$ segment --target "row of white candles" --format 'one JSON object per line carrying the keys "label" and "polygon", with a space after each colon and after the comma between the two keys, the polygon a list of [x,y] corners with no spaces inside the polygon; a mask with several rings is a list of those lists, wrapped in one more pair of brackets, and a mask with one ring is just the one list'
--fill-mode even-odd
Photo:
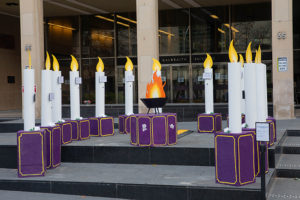
{"label": "row of white candles", "polygon": [[[246,115],[246,123],[249,128],[255,128],[255,122],[266,122],[268,115],[267,86],[266,65],[261,63],[261,51],[260,46],[256,52],[255,63],[252,63],[251,42],[248,46],[246,53],[246,62],[244,65],[244,59],[240,53],[240,62],[238,62],[238,55],[233,45],[233,41],[231,41],[229,49],[229,55],[230,63],[228,63],[228,95],[229,119],[229,131],[233,133],[240,133],[242,130],[241,117],[242,113]],[[205,77],[205,113],[209,114],[214,112],[213,93],[213,82],[212,78],[213,71],[212,67],[213,63],[211,56],[207,53],[207,57],[204,63],[204,74],[209,74],[211,77]]]}

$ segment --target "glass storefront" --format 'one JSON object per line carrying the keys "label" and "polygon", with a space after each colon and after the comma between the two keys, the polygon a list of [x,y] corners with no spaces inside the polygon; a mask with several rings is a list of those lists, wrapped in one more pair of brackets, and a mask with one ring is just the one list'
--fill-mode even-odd
{"label": "glass storefront", "polygon": [[[272,102],[272,80],[271,25],[271,3],[231,5],[185,9],[163,10],[159,11],[159,39],[160,61],[162,65],[162,80],[166,81],[165,90],[169,103],[188,103],[193,102],[204,103],[204,82],[202,78],[203,68],[203,63],[206,57],[206,53],[210,53],[214,62],[214,94],[215,102],[228,102],[227,85],[227,75],[228,49],[230,41],[234,38],[237,51],[244,54],[249,42],[253,42],[253,49],[261,45],[263,62],[267,64],[268,76],[268,100]],[[45,45],[49,53],[56,55],[60,63],[62,72],[67,84],[69,77],[70,53],[77,57],[80,67],[80,73],[83,79],[81,90],[82,101],[87,100],[95,101],[95,88],[94,84],[96,65],[100,56],[105,64],[105,73],[109,79],[106,85],[106,104],[124,104],[124,66],[126,62],[125,56],[129,56],[133,61],[135,78],[137,79],[137,44],[136,13],[128,13],[104,14],[95,15],[49,18],[45,20],[47,24],[45,34]],[[63,84],[63,103],[69,103],[69,85]],[[134,101],[137,102],[137,81],[134,82]]]}

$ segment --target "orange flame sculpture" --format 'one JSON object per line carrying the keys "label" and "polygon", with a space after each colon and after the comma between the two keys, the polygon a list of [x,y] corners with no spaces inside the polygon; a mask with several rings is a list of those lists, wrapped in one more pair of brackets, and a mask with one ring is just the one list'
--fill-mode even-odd
{"label": "orange flame sculpture", "polygon": [[146,97],[147,98],[165,98],[166,96],[164,89],[166,82],[163,84],[160,76],[157,76],[157,71],[155,71],[153,75],[153,80],[149,83],[147,84]]}

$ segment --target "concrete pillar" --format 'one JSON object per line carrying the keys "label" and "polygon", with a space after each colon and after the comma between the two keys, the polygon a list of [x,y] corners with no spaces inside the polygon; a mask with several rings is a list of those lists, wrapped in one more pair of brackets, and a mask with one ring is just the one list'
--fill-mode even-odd
{"label": "concrete pillar", "polygon": [[[272,72],[273,78],[273,105],[274,117],[277,119],[289,119],[294,118],[294,84],[293,61],[293,25],[292,4],[292,0],[272,0],[272,42],[273,64]],[[279,72],[277,68],[277,59],[280,57],[287,57],[287,62],[288,70],[284,72]],[[284,40],[281,36],[281,40],[277,37],[283,34],[282,33],[286,35]]]}
{"label": "concrete pillar", "polygon": [[136,0],[137,30],[137,45],[138,67],[138,101],[139,113],[146,113],[147,109],[140,100],[140,98],[145,98],[146,92],[146,87],[147,83],[151,81],[152,77],[152,58],[159,59],[158,31],[158,0]]}
{"label": "concrete pillar", "polygon": [[37,93],[36,94],[35,115],[37,119],[40,119],[41,109],[41,71],[44,67],[44,40],[43,17],[43,0],[20,0],[20,17],[21,39],[21,67],[23,72],[24,67],[28,65],[28,54],[25,50],[25,45],[30,45],[31,47],[32,66],[35,70],[35,81]]}

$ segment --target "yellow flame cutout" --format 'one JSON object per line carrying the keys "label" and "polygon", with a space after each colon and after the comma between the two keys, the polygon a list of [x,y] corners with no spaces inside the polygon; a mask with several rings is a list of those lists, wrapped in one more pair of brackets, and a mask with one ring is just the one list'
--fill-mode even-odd
{"label": "yellow flame cutout", "polygon": [[50,59],[48,52],[46,52],[46,57],[45,66],[46,70],[50,70],[51,66]]}
{"label": "yellow flame cutout", "polygon": [[240,59],[239,63],[240,62],[242,67],[244,67],[244,59],[242,55],[243,54],[239,54]]}
{"label": "yellow flame cutout", "polygon": [[29,58],[28,63],[29,63],[28,68],[31,69],[32,67],[31,56],[31,52],[32,51],[28,50],[28,54]]}
{"label": "yellow flame cutout", "polygon": [[69,55],[73,58],[72,59],[70,67],[72,71],[77,71],[78,69],[78,63],[76,59],[73,55]]}
{"label": "yellow flame cutout", "polygon": [[153,58],[152,57],[153,62],[153,66],[152,67],[153,71],[161,71],[161,65],[159,61],[157,59]]}
{"label": "yellow flame cutout", "polygon": [[204,68],[211,68],[213,64],[213,61],[211,56],[209,56],[211,55],[207,53],[207,56],[203,64],[204,66]]}
{"label": "yellow flame cutout", "polygon": [[246,62],[248,63],[252,63],[252,55],[251,46],[252,42],[250,42],[247,48],[246,53]]}
{"label": "yellow flame cutout", "polygon": [[59,65],[58,61],[54,55],[52,53],[53,63],[53,70],[55,71],[59,71]]}
{"label": "yellow flame cutout", "polygon": [[127,61],[125,65],[125,70],[128,71],[132,71],[133,67],[133,64],[130,58],[126,56]]}
{"label": "yellow flame cutout", "polygon": [[233,40],[232,40],[229,47],[229,58],[231,63],[234,63],[238,62],[238,56],[236,51],[233,45]]}
{"label": "yellow flame cutout", "polygon": [[256,54],[257,54],[256,58],[257,56],[256,63],[261,63],[261,49],[259,44],[259,47]]}
{"label": "yellow flame cutout", "polygon": [[104,71],[104,64],[101,58],[99,56],[98,58],[98,62],[96,67],[96,71],[99,72],[99,71],[102,72]]}

